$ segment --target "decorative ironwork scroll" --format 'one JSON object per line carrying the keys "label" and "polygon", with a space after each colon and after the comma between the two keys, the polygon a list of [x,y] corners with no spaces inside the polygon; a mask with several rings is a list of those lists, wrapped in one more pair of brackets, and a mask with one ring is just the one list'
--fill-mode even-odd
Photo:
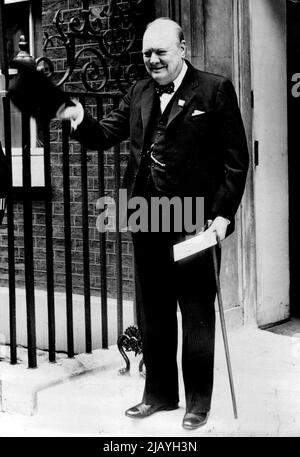
{"label": "decorative ironwork scroll", "polygon": [[[119,370],[119,373],[123,375],[129,373],[130,369],[130,363],[129,359],[125,353],[131,351],[135,353],[135,356],[142,354],[142,342],[139,330],[136,326],[130,326],[125,330],[124,334],[119,337],[117,342],[118,348],[122,356],[126,363],[126,367]],[[144,361],[142,357],[139,364],[139,371],[142,376],[145,376],[145,372],[143,370]]]}
{"label": "decorative ironwork scroll", "polygon": [[[94,92],[107,90],[108,82],[115,81],[114,87],[124,93],[130,84],[144,74],[143,65],[130,62],[130,54],[136,42],[138,25],[142,16],[142,5],[145,0],[109,0],[105,6],[89,6],[90,0],[83,0],[81,9],[78,14],[70,19],[68,23],[64,23],[62,10],[57,11],[53,20],[53,24],[56,31],[52,35],[45,33],[44,50],[44,56],[37,58],[37,67],[41,67],[49,77],[53,77],[57,86],[80,80],[87,91]],[[55,50],[59,46],[65,48],[65,69],[59,72],[55,69],[54,60],[47,55]]]}

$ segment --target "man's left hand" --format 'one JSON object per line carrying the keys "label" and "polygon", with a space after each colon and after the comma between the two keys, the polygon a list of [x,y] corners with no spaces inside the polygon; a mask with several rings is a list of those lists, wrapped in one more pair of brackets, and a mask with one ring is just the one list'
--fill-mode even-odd
{"label": "man's left hand", "polygon": [[220,241],[224,240],[225,236],[226,236],[227,226],[229,225],[230,221],[227,219],[221,216],[217,216],[212,222],[207,231],[215,232],[217,235]]}

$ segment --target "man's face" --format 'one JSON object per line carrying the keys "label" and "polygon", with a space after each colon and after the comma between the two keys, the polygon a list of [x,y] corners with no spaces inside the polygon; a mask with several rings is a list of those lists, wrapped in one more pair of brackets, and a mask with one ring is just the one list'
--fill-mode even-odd
{"label": "man's face", "polygon": [[176,30],[167,23],[161,22],[158,26],[158,24],[149,27],[144,34],[143,43],[143,58],[146,69],[149,74],[158,84],[163,85],[173,82],[180,73],[185,55],[185,41],[179,42]]}

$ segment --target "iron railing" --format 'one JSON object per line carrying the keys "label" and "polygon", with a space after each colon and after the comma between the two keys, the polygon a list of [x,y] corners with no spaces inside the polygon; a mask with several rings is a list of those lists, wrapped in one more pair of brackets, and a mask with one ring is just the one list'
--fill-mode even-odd
{"label": "iron railing", "polygon": [[[143,0],[131,0],[127,2],[111,0],[100,11],[96,19],[92,13],[88,0],[83,0],[78,16],[71,18],[67,27],[63,23],[60,11],[53,17],[57,32],[50,36],[45,33],[44,55],[36,60],[36,64],[57,81],[58,86],[71,83],[68,87],[78,88],[78,84],[72,85],[72,77],[78,71],[85,91],[73,93],[69,91],[70,96],[76,96],[84,106],[91,102],[99,120],[103,117],[107,105],[116,107],[129,84],[140,76],[141,65],[133,65],[129,56],[137,37],[136,24],[141,25],[140,17]],[[12,174],[10,178],[11,191],[7,199],[7,241],[8,265],[10,363],[17,364],[17,307],[16,292],[18,284],[16,275],[15,242],[15,221],[14,210],[17,202],[22,202],[24,239],[24,266],[27,326],[28,367],[37,367],[37,341],[35,289],[35,275],[36,271],[33,238],[33,203],[36,197],[43,202],[45,219],[44,227],[46,264],[47,320],[49,361],[55,362],[57,346],[56,295],[54,248],[55,244],[52,190],[54,186],[51,161],[52,147],[50,125],[42,124],[44,159],[44,172],[45,186],[41,195],[36,196],[35,189],[32,185],[31,167],[30,120],[26,114],[22,114],[22,152],[23,166],[22,171],[23,183],[21,189],[12,188]],[[75,354],[74,341],[74,329],[72,225],[72,202],[70,196],[70,163],[72,159],[69,136],[70,126],[66,120],[61,127],[62,161],[63,219],[64,249],[64,274],[65,280],[67,353],[70,358]],[[91,304],[91,291],[89,221],[88,153],[81,145],[80,163],[81,199],[81,223],[83,254],[83,278],[85,350],[89,354],[94,348],[93,342]],[[116,208],[115,256],[116,276],[117,335],[120,339],[123,332],[124,315],[123,307],[122,254],[122,234],[119,229],[119,203],[118,192],[121,178],[120,145],[113,148],[114,168],[114,185]],[[108,238],[106,232],[99,232],[98,238],[99,270],[101,286],[98,311],[101,316],[102,347],[107,349],[109,341],[108,326],[109,316],[108,303],[107,246]],[[2,97],[6,155],[12,167],[12,145],[11,108],[9,99],[6,95]],[[6,90],[9,86],[9,63],[7,59],[5,42],[4,1],[0,0],[0,43],[1,71],[5,78]],[[55,42],[65,48],[66,69],[62,75],[55,75],[54,65],[47,55],[48,48],[55,47]],[[99,198],[105,196],[105,161],[103,152],[100,148],[97,152],[97,190]],[[109,80],[108,61],[115,76],[115,82]],[[26,47],[26,41],[21,37],[20,49],[24,54]],[[102,20],[107,21],[110,29],[107,31],[102,28]],[[83,61],[83,68],[78,67]]]}
{"label": "iron railing", "polygon": [[[23,206],[24,247],[24,262],[27,321],[28,365],[32,368],[37,366],[36,350],[35,283],[35,265],[33,239],[33,217],[31,177],[31,160],[30,151],[29,118],[22,113],[22,141],[23,175],[22,195],[16,195],[12,189],[7,199],[7,215],[9,286],[10,337],[11,363],[16,363],[17,357],[16,304],[16,284],[14,230],[14,204],[21,199]],[[45,192],[44,196],[46,255],[46,261],[48,328],[48,339],[49,361],[55,361],[56,353],[55,279],[53,248],[54,241],[53,232],[53,202],[51,190],[53,186],[53,179],[51,171],[51,156],[50,125],[43,125],[44,147],[44,160]],[[64,231],[66,315],[67,352],[69,357],[74,357],[74,336],[72,250],[72,245],[70,183],[70,157],[69,122],[65,120],[62,124],[63,192],[64,220],[63,225]],[[81,179],[81,200],[83,259],[83,285],[85,320],[85,351],[90,354],[93,349],[93,337],[91,327],[91,303],[89,225],[89,215],[88,181],[87,150],[81,145],[81,158],[79,163]],[[101,319],[102,348],[108,348],[108,309],[106,232],[99,232],[99,268],[101,279],[101,288],[99,302],[99,311]],[[122,234],[117,220],[115,233],[116,255],[117,333],[119,337],[123,332],[122,252]],[[105,196],[104,177],[105,166],[103,150],[98,149],[98,192],[99,198]],[[3,97],[3,107],[6,121],[5,136],[5,148],[7,155],[11,161],[11,146],[9,118],[9,102],[7,97]],[[114,177],[115,196],[119,196],[117,190],[120,186],[120,146],[116,146],[113,152],[115,172]],[[103,95],[93,94],[97,108],[97,119],[101,118],[103,114]],[[105,94],[105,101],[109,97],[113,105],[118,105],[121,94]],[[91,98],[91,94],[80,94],[79,98],[84,106],[86,97]],[[116,214],[119,214],[119,201],[116,197]]]}

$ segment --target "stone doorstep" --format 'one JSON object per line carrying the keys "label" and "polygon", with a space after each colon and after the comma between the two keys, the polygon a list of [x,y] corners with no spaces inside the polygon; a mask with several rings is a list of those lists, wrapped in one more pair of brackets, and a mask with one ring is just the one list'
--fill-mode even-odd
{"label": "stone doorstep", "polygon": [[[299,338],[277,335],[254,328],[242,328],[229,335],[229,340],[231,351],[238,405],[239,421],[233,420],[230,394],[222,339],[219,325],[217,325],[216,356],[218,374],[216,378],[215,391],[215,402],[218,398],[218,404],[223,405],[226,397],[226,404],[229,409],[228,416],[239,429],[240,435],[247,428],[246,436],[250,429],[254,430],[252,421],[253,415],[253,402],[258,400],[258,394],[262,407],[275,408],[277,417],[281,407],[276,409],[274,405],[278,404],[278,393],[291,396],[300,395],[298,384],[298,364],[300,343]],[[103,349],[97,349],[91,354],[79,354],[70,360],[65,354],[57,353],[57,363],[49,363],[47,359],[48,352],[37,350],[38,369],[27,369],[27,351],[23,348],[18,348],[19,364],[10,366],[8,353],[3,361],[4,351],[0,351],[0,405],[0,411],[33,416],[38,410],[38,392],[62,383],[68,382],[76,376],[86,373],[108,370],[112,370],[117,374],[119,369],[125,366],[124,360],[120,355],[116,344],[107,350]],[[249,383],[257,379],[259,389],[254,388],[253,393],[245,378],[245,373],[241,372],[241,352],[243,346],[248,347],[251,362],[246,371]],[[283,366],[287,372],[283,375],[286,382],[274,390],[270,384],[266,389],[264,379],[275,378],[277,369],[279,375],[284,372]],[[290,423],[290,433],[294,433],[295,423],[295,417],[290,415],[288,419]],[[265,364],[271,355],[276,355],[276,363]],[[131,363],[135,358],[131,352],[129,356]],[[244,411],[250,411],[249,419],[245,415]],[[255,377],[259,369],[259,380]],[[294,345],[297,350],[293,351]]]}
{"label": "stone doorstep", "polygon": [[[118,350],[117,346],[113,345],[106,349],[95,349],[92,354],[81,353],[72,358],[68,358],[65,353],[57,353],[57,360],[54,364],[48,361],[48,352],[37,349],[37,369],[32,369],[27,367],[27,349],[18,347],[18,363],[14,365],[9,364],[9,350],[7,346],[0,346],[0,411],[28,415],[33,415],[37,412],[38,404],[38,393],[41,391],[61,383],[68,382],[74,377],[82,374],[104,370],[115,369],[117,374],[119,369],[125,367],[125,363]],[[295,338],[277,335],[252,328],[244,328],[236,331],[234,341],[238,335],[238,346],[244,342],[249,342],[249,339],[259,336],[260,343],[273,341],[278,343],[281,341],[289,342],[289,348],[295,339],[299,351],[299,339]],[[222,345],[220,324],[217,319],[216,329],[219,342],[219,352]],[[225,366],[225,360],[222,347],[222,356],[219,362],[219,368]],[[233,358],[236,348],[230,344]],[[135,357],[131,353],[129,357],[132,362]]]}
{"label": "stone doorstep", "polygon": [[[118,350],[117,346],[113,345],[106,349],[95,349],[92,354],[81,353],[72,358],[68,358],[66,354],[62,353],[56,353],[57,358],[55,363],[48,362],[48,352],[37,349],[37,363],[38,367],[35,369],[28,368],[27,353],[26,348],[18,347],[18,363],[14,365],[9,364],[8,346],[0,346],[0,411],[28,415],[33,415],[37,412],[38,406],[38,393],[43,390],[64,382],[68,382],[71,378],[82,374],[100,370],[115,369],[117,373],[119,369],[125,367],[125,363]],[[228,312],[227,317],[227,326],[229,331],[237,327],[236,324],[235,314],[232,314],[233,319],[228,319]],[[221,334],[219,319],[216,320],[217,334]],[[180,313],[178,313],[179,327],[180,325]],[[128,357],[133,360],[132,356]]]}
{"label": "stone doorstep", "polygon": [[48,353],[42,351],[38,351],[37,359],[38,367],[33,369],[27,367],[27,361],[22,357],[19,363],[15,365],[11,365],[8,360],[0,360],[0,411],[28,415],[33,415],[37,412],[38,404],[38,393],[43,390],[61,383],[67,382],[72,378],[79,375],[90,372],[115,368],[117,373],[119,368],[123,368],[125,363],[118,350],[117,346],[112,346],[108,349],[100,349],[94,350],[92,354],[78,354],[73,358],[69,358],[64,354],[58,354],[57,361],[53,363],[47,361]]}

